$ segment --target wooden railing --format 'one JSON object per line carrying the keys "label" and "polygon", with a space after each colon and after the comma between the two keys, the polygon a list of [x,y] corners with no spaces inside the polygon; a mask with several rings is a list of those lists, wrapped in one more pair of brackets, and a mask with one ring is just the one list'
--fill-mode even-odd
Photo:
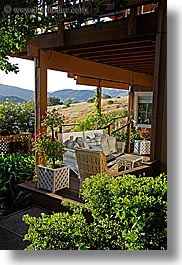
{"label": "wooden railing", "polygon": [[[111,136],[115,133],[124,129],[127,128],[127,134],[126,151],[128,153],[130,153],[130,146],[131,138],[131,134],[132,122],[133,124],[132,120],[131,120],[125,124],[118,128],[117,127],[119,125],[116,125],[116,120],[121,119],[127,118],[127,116],[123,116],[125,117],[118,117],[113,119],[113,122],[110,123],[103,127],[96,128],[99,129],[106,129],[109,136]],[[60,130],[56,132],[56,134],[61,133],[63,133],[63,127],[73,127],[79,124],[75,123],[71,123],[69,124],[65,124],[58,129]],[[118,129],[113,130],[113,128],[117,128]]]}
{"label": "wooden railing", "polygon": [[[149,0],[135,0],[121,1],[119,7],[117,2],[115,5],[115,1],[106,0],[102,1],[96,0],[82,0],[78,1],[70,0],[71,1],[63,0],[59,0],[57,1],[53,1],[54,3],[43,1],[39,1],[37,8],[38,14],[41,14],[41,16],[51,18],[51,16],[60,15],[67,13],[70,15],[60,19],[64,22],[63,23],[65,29],[69,29],[72,21],[76,21],[76,16],[81,14],[85,22],[81,25],[87,26],[89,25],[88,21],[92,21],[95,16],[99,19],[105,17],[117,18],[117,16],[125,18],[130,16],[131,10],[137,10],[137,6],[141,8],[140,14],[144,13],[145,7],[150,6],[145,10],[152,13],[152,9],[154,2],[156,3],[159,1]],[[52,31],[58,30],[61,34],[62,30],[62,26],[56,24],[51,26]],[[96,15],[98,11],[98,5],[99,5],[102,11]],[[102,9],[101,7],[100,5],[102,5]],[[138,10],[137,12],[139,12],[139,8]],[[75,9],[75,14],[74,12]]]}

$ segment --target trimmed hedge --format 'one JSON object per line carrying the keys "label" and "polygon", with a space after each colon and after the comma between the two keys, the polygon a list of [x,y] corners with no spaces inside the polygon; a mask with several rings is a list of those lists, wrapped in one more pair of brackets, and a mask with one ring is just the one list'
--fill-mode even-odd
{"label": "trimmed hedge", "polygon": [[[166,176],[161,174],[158,178],[139,178],[130,175],[114,178],[107,175],[99,175],[86,179],[83,184],[82,196],[85,201],[85,208],[64,203],[72,209],[69,213],[58,213],[50,215],[43,214],[38,218],[27,215],[23,216],[23,221],[30,226],[28,232],[24,237],[24,240],[28,240],[30,244],[26,249],[37,250],[62,249],[99,250],[163,250],[167,248],[167,183]],[[87,209],[91,214],[94,220],[88,223],[85,217],[84,213]]]}

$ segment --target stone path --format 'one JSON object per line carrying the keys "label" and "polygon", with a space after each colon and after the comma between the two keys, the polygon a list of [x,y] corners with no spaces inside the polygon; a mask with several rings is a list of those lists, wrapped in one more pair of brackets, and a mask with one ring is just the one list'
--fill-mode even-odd
{"label": "stone path", "polygon": [[22,250],[26,247],[28,243],[25,241],[23,241],[23,235],[27,233],[28,229],[28,225],[25,224],[22,220],[22,216],[26,214],[37,217],[43,212],[47,214],[51,213],[50,212],[49,210],[42,208],[38,206],[32,206],[30,207],[22,210],[9,215],[0,220],[0,250]]}

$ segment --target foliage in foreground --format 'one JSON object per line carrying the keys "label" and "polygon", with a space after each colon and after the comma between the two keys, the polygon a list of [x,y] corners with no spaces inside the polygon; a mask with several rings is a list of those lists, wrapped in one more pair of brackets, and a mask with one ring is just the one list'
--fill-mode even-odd
{"label": "foliage in foreground", "polygon": [[[64,1],[64,6],[62,1],[48,0],[44,1],[38,0],[20,0],[1,0],[0,5],[0,69],[7,73],[12,71],[16,73],[19,71],[18,66],[10,63],[8,55],[12,53],[24,50],[26,42],[27,41],[36,37],[40,33],[48,32],[57,25],[63,22],[70,22],[69,25],[72,28],[79,28],[87,23],[87,17],[92,18],[94,22],[101,23],[99,18],[106,8],[105,2],[101,1],[96,2],[87,8],[80,8],[80,4],[78,9],[78,1],[72,0]],[[114,10],[117,11],[121,10],[124,7],[122,6],[127,4],[127,0],[110,0],[114,5]],[[59,12],[58,5],[59,1],[59,8],[64,8],[65,12]],[[54,11],[49,7],[54,7]],[[83,12],[79,12],[83,9]]]}
{"label": "foliage in foreground", "polygon": [[[99,175],[88,178],[84,181],[82,193],[83,199],[85,200],[86,208],[64,203],[66,205],[70,207],[69,213],[56,213],[49,216],[44,214],[38,218],[27,215],[23,216],[23,221],[30,226],[28,232],[24,237],[24,240],[28,240],[30,244],[26,249],[33,250],[49,250],[53,249],[80,250],[154,250],[152,249],[162,250],[167,248],[167,183],[166,176],[161,174],[159,177],[139,178],[130,175],[114,178],[107,175]],[[85,216],[86,209],[89,211],[93,218],[93,222],[88,222]]]}
{"label": "foliage in foreground", "polygon": [[10,155],[8,155],[1,153],[0,156],[0,215],[4,215],[24,207],[28,203],[29,199],[29,195],[24,192],[19,190],[17,184],[25,182],[29,180],[32,180],[35,174],[34,170],[35,164],[35,159],[33,155],[23,155],[18,153],[14,153]]}

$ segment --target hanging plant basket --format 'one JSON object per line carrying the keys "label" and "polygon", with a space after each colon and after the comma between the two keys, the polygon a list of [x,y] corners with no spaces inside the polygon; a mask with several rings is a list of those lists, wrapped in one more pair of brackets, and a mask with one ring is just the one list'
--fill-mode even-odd
{"label": "hanging plant basket", "polygon": [[38,179],[37,188],[39,189],[43,189],[53,192],[51,193],[55,193],[58,190],[65,188],[69,188],[69,168],[68,166],[64,166],[55,169],[47,167],[42,165],[38,165]]}

